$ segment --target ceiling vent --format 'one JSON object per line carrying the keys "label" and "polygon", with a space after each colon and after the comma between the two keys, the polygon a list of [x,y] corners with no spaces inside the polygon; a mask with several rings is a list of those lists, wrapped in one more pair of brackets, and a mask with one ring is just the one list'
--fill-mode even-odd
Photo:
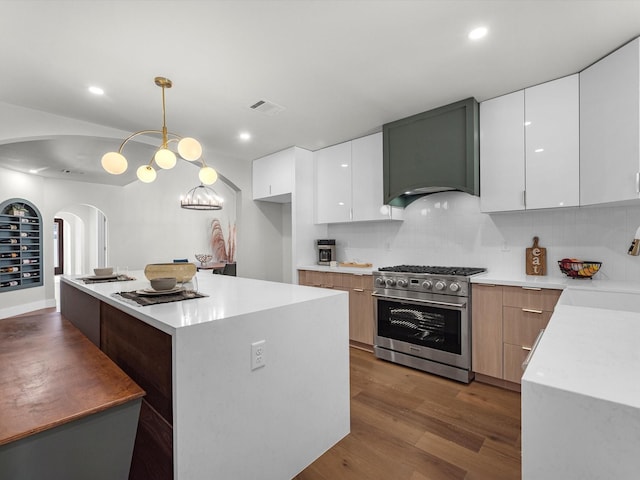
{"label": "ceiling vent", "polygon": [[255,111],[257,111],[269,116],[273,116],[283,111],[286,108],[274,103],[267,100],[261,100],[248,107]]}

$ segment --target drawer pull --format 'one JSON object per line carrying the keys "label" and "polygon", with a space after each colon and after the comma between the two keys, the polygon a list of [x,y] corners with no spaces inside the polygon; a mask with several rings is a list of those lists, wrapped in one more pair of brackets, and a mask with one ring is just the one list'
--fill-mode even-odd
{"label": "drawer pull", "polygon": [[364,289],[360,288],[354,288],[353,290],[357,292],[364,292]]}
{"label": "drawer pull", "polygon": [[526,370],[527,367],[530,362],[531,358],[535,351],[544,333],[545,329],[541,329],[539,333],[531,348],[526,358],[522,364],[522,371]]}
{"label": "drawer pull", "polygon": [[524,287],[523,285],[522,289],[529,290],[537,291],[541,291],[543,289],[539,287]]}
{"label": "drawer pull", "polygon": [[524,308],[522,308],[522,311],[525,312],[530,313],[541,314],[544,312],[540,310],[539,310]]}
{"label": "drawer pull", "polygon": [[530,351],[532,350],[532,347],[528,347],[522,346],[521,348],[523,349],[521,350]]}

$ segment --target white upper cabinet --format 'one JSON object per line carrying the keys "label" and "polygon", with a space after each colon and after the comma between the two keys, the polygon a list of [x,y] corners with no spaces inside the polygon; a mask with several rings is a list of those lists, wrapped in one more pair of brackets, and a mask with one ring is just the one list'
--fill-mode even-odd
{"label": "white upper cabinet", "polygon": [[403,208],[387,206],[383,204],[383,135],[382,132],[359,138],[351,141],[352,151],[352,221],[402,220]]}
{"label": "white upper cabinet", "polygon": [[639,174],[640,166],[640,39],[635,39],[580,73],[580,146],[581,152],[580,191],[580,204],[585,205],[637,200],[640,196]]}
{"label": "white upper cabinet", "polygon": [[315,152],[316,186],[316,223],[347,222],[351,220],[351,209],[352,205],[351,194],[351,141],[322,149]]}
{"label": "white upper cabinet", "polygon": [[525,107],[526,209],[534,209],[575,206],[579,206],[580,172],[579,119],[579,78],[577,74],[525,89]]}
{"label": "white upper cabinet", "polygon": [[295,155],[294,148],[290,148],[255,160],[253,162],[253,177],[252,182],[253,196],[253,200],[272,201],[270,202],[284,203],[291,202],[291,196],[294,186],[294,161]]}
{"label": "white upper cabinet", "polygon": [[505,211],[520,210],[524,209],[525,166],[524,131],[523,125],[524,117],[524,89],[516,92],[480,103],[480,205],[483,212]]}
{"label": "white upper cabinet", "polygon": [[315,153],[316,183],[316,223],[339,223],[356,221],[397,220],[402,218],[402,209],[383,205],[383,156],[382,133],[377,133],[320,150]]}
{"label": "white upper cabinet", "polygon": [[480,103],[480,116],[481,208],[482,212],[491,212],[575,206],[579,205],[579,83],[577,74]]}

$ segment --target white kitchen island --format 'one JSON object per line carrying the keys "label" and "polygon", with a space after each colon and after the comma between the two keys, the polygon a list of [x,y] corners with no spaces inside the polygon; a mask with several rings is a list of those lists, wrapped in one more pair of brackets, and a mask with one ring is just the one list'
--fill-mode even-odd
{"label": "white kitchen island", "polygon": [[[149,306],[139,306],[112,295],[121,291],[131,291],[150,287],[142,272],[131,272],[136,281],[85,284],[77,277],[63,276],[61,283],[61,312],[90,338],[147,392],[143,406],[150,401],[149,416],[153,421],[146,424],[142,412],[138,431],[153,440],[160,439],[157,450],[169,449],[171,475],[178,480],[259,478],[277,480],[290,479],[346,435],[350,429],[349,398],[348,295],[344,292],[211,274],[205,271],[197,273],[199,290],[209,297]],[[264,366],[252,370],[252,343],[264,341]],[[138,467],[139,476],[161,477],[153,469],[154,460],[147,459],[148,467]],[[138,369],[132,359],[143,358]],[[138,350],[149,352],[136,357]]]}
{"label": "white kitchen island", "polygon": [[583,281],[565,290],[522,378],[522,480],[547,480],[551,479],[574,480],[637,480],[640,470],[640,315],[640,289],[635,285]]}

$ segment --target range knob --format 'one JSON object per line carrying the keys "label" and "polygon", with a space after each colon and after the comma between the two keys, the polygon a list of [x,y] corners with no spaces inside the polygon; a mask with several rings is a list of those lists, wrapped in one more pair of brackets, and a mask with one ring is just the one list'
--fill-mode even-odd
{"label": "range knob", "polygon": [[400,279],[397,281],[397,285],[400,287],[405,287],[409,284],[408,283],[406,279]]}
{"label": "range knob", "polygon": [[385,285],[385,279],[381,277],[377,277],[379,278],[376,278],[375,282],[377,286],[381,286]]}
{"label": "range knob", "polygon": [[453,282],[449,285],[449,289],[453,292],[457,292],[459,291],[461,287],[460,286],[457,282]]}
{"label": "range knob", "polygon": [[433,285],[433,284],[431,280],[425,280],[422,284],[423,289],[428,290],[432,289]]}
{"label": "range knob", "polygon": [[436,290],[443,290],[446,288],[446,284],[444,281],[440,280],[436,282],[435,287]]}
{"label": "range knob", "polygon": [[390,278],[385,280],[385,283],[387,287],[391,287],[395,286],[396,282],[395,279]]}

